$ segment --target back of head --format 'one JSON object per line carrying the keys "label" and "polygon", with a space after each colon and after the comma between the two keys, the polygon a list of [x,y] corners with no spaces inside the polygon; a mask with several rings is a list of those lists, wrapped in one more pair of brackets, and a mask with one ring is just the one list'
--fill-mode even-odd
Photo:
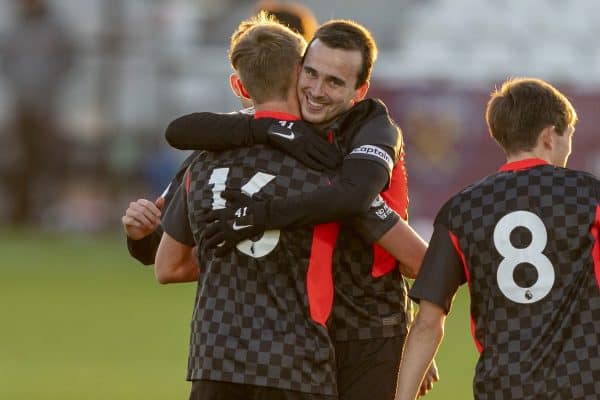
{"label": "back of head", "polygon": [[505,82],[500,89],[493,91],[486,110],[486,121],[490,134],[500,145],[507,155],[530,151],[536,146],[540,131],[549,126],[554,126],[557,133],[562,135],[568,126],[576,124],[577,118],[576,112],[567,98],[555,88],[543,80],[532,78],[514,78]]}
{"label": "back of head", "polygon": [[256,7],[256,12],[265,11],[268,15],[272,16],[280,23],[288,27],[293,31],[298,33],[303,36],[306,40],[310,40],[313,36],[318,24],[316,17],[310,9],[303,5],[295,2],[290,3],[288,2],[284,3],[273,0],[265,0],[258,3]]}
{"label": "back of head", "polygon": [[305,40],[298,34],[293,32],[264,13],[260,13],[259,15],[249,20],[243,21],[232,35],[229,53],[230,63],[236,71],[249,94],[256,104],[274,100],[285,100],[293,87],[299,64],[306,45]]}
{"label": "back of head", "polygon": [[377,47],[374,39],[370,32],[363,26],[353,21],[347,20],[331,20],[320,26],[315,33],[311,42],[318,39],[329,48],[353,51],[360,51],[362,56],[362,68],[359,70],[356,87],[358,88],[366,82],[370,80],[373,65],[377,57]]}

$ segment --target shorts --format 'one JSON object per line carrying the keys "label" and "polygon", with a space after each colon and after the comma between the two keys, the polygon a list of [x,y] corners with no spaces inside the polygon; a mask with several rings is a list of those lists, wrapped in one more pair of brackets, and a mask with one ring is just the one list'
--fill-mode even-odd
{"label": "shorts", "polygon": [[387,338],[380,338],[339,342],[335,342],[335,347],[338,375],[338,384],[339,400],[394,400],[398,372],[405,336]]}
{"label": "shorts", "polygon": [[296,391],[253,385],[207,380],[193,380],[189,400],[337,400],[337,397],[324,395],[305,393]]}

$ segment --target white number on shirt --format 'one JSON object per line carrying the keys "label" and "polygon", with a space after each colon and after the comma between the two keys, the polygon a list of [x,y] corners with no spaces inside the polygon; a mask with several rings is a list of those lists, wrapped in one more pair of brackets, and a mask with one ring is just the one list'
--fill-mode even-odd
{"label": "white number on shirt", "polygon": [[[242,241],[236,245],[237,249],[244,254],[254,258],[263,257],[272,252],[279,242],[280,234],[280,230],[270,230],[264,232],[263,236],[257,241],[247,240]],[[229,168],[216,168],[212,172],[208,183],[212,185],[213,201],[213,210],[222,209],[226,207],[226,201],[221,197],[221,193],[225,190],[227,177],[229,173]],[[251,196],[259,191],[276,177],[267,173],[258,172],[244,185],[240,189],[246,195]]]}
{"label": "white number on shirt", "polygon": [[[528,304],[536,302],[542,299],[550,292],[555,280],[555,274],[553,266],[548,258],[542,253],[547,243],[547,232],[542,220],[535,214],[528,211],[514,211],[501,218],[494,229],[493,236],[494,245],[503,258],[497,270],[497,281],[500,289],[507,298],[518,303]],[[522,263],[528,263],[535,268],[538,276],[536,281],[532,286],[525,288],[520,286],[515,282],[513,274],[517,266]],[[531,235],[531,243],[526,248],[515,248],[510,241],[510,234],[517,227],[527,228]]]}

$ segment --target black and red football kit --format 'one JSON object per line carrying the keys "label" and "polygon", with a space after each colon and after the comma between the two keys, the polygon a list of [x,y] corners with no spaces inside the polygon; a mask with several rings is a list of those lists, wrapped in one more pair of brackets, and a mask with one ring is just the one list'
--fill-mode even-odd
{"label": "black and red football kit", "polygon": [[600,180],[583,172],[552,166],[540,159],[527,159],[504,165],[499,171],[464,189],[452,198],[442,207],[435,220],[435,229],[421,270],[410,293],[412,299],[429,301],[449,312],[454,295],[460,285],[467,283],[470,293],[473,338],[481,356],[476,367],[473,388],[475,399],[597,399],[600,389]]}

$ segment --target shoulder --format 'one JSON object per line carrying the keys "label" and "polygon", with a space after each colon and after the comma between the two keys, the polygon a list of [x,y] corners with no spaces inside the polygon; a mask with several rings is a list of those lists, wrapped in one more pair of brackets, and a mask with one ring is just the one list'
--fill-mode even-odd
{"label": "shoulder", "polygon": [[591,173],[583,171],[578,170],[574,170],[566,168],[561,168],[564,172],[566,176],[573,176],[576,180],[576,187],[580,193],[582,189],[590,191],[590,196],[595,198],[598,202],[600,199],[600,181],[597,176]]}
{"label": "shoulder", "polygon": [[597,176],[591,173],[585,171],[569,169],[570,168],[564,168],[556,167],[558,168],[563,171],[564,171],[565,174],[575,176],[580,178],[591,183],[593,183],[598,184],[600,181]]}
{"label": "shoulder", "polygon": [[473,197],[481,197],[487,191],[492,191],[493,184],[498,178],[499,174],[495,173],[483,178],[461,189],[448,199],[440,209],[435,219],[436,223],[440,223],[448,227],[450,219],[454,215],[461,212],[461,207],[463,208],[467,205],[469,205]]}
{"label": "shoulder", "polygon": [[339,123],[341,131],[350,150],[367,145],[376,146],[387,151],[396,161],[403,145],[402,133],[400,129],[397,125],[390,117],[386,107],[380,100],[374,99],[368,99],[362,101],[353,107],[343,118]]}
{"label": "shoulder", "polygon": [[389,112],[386,105],[382,100],[373,98],[369,98],[361,101],[355,104],[344,116],[344,118],[349,118],[357,122],[370,119],[382,115],[389,116]]}
{"label": "shoulder", "polygon": [[391,119],[387,106],[379,99],[369,98],[356,103],[353,107],[340,116],[340,117],[336,123],[341,129],[346,129],[355,126],[361,126],[373,120],[378,120],[382,123],[395,126],[397,125]]}

